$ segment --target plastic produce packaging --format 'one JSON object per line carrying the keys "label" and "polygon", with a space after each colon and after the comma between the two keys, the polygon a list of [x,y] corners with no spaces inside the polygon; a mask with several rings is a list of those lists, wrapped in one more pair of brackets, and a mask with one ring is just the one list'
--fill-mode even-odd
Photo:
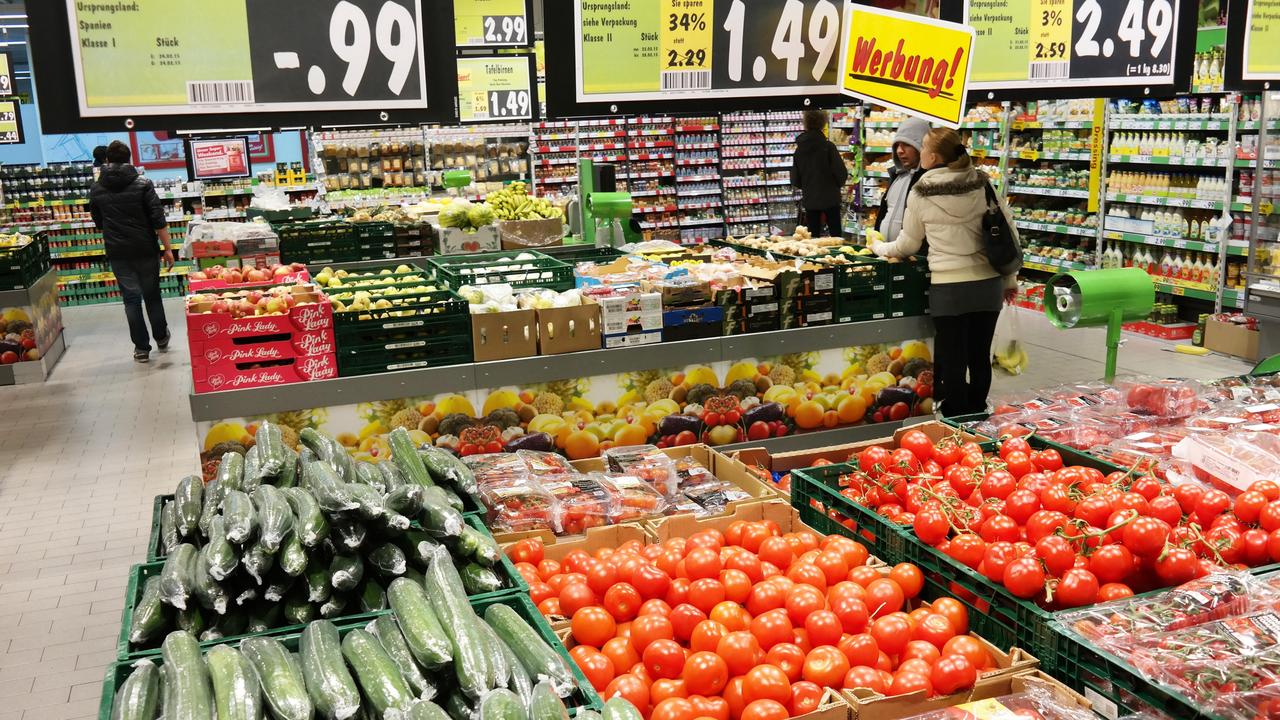
{"label": "plastic produce packaging", "polygon": [[1191,466],[1197,479],[1232,494],[1247,490],[1252,483],[1264,479],[1273,479],[1280,475],[1280,436],[1271,433],[1237,432],[1230,435],[1203,433],[1189,435],[1175,446],[1173,453],[1175,457],[1187,461]]}
{"label": "plastic produce packaging", "polygon": [[633,475],[649,483],[657,490],[667,497],[673,496],[679,491],[680,479],[676,467],[671,458],[653,445],[615,447],[605,451],[604,458],[610,471],[616,474]]}
{"label": "plastic produce packaging", "polygon": [[499,533],[512,532],[524,532],[543,529],[552,530],[556,527],[555,523],[556,503],[554,497],[538,483],[530,478],[484,484],[480,485],[480,494],[484,505],[489,508],[486,525],[492,530]]}
{"label": "plastic produce packaging", "polygon": [[903,720],[1027,720],[1031,719],[1046,720],[1096,720],[1096,716],[1085,706],[1071,703],[1054,693],[1051,688],[1029,682],[1025,692],[963,703],[955,706],[929,711],[921,714],[909,716]]}
{"label": "plastic produce packaging", "polygon": [[1199,398],[1204,389],[1196,381],[1176,379],[1129,378],[1117,380],[1116,387],[1124,394],[1125,402],[1129,408],[1135,411],[1166,418],[1177,418],[1186,417],[1199,411],[1207,403]]}
{"label": "plastic produce packaging", "polygon": [[591,476],[577,473],[550,473],[541,475],[537,481],[541,488],[555,500],[554,516],[554,529],[557,534],[574,535],[584,533],[587,529],[607,525],[613,509],[610,493]]}
{"label": "plastic produce packaging", "polygon": [[566,474],[574,474],[578,472],[564,457],[555,453],[527,450],[520,450],[516,454],[524,463],[529,473],[535,476]]}
{"label": "plastic produce packaging", "polygon": [[612,507],[609,518],[613,524],[663,514],[669,505],[665,497],[647,482],[633,475],[614,475],[592,474],[591,477],[610,495]]}
{"label": "plastic produce packaging", "polygon": [[501,483],[514,481],[529,476],[528,467],[518,455],[511,453],[488,453],[464,457],[462,460],[472,471],[477,483],[481,486],[492,483]]}

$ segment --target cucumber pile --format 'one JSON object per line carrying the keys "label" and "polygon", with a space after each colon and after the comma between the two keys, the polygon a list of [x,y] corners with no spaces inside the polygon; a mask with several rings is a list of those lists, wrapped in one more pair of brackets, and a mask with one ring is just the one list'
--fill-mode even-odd
{"label": "cucumber pile", "polygon": [[299,635],[280,637],[246,637],[236,645],[215,645],[202,654],[194,634],[179,629],[166,635],[159,665],[151,658],[133,663],[127,677],[117,687],[111,716],[113,720],[259,720],[266,717],[288,720],[365,718],[399,720],[568,720],[565,702],[577,686],[568,665],[509,604],[491,604],[480,618],[468,603],[459,574],[443,547],[431,552],[424,583],[402,577],[392,582],[393,610],[363,627],[314,619]]}
{"label": "cucumber pile", "polygon": [[301,431],[302,452],[295,453],[281,441],[279,427],[264,421],[246,457],[232,451],[221,458],[216,477],[206,487],[198,477],[183,478],[160,515],[160,546],[165,562],[159,574],[146,579],[128,631],[131,650],[154,648],[171,630],[185,630],[202,642],[388,608],[389,585],[403,577],[419,584],[437,550],[452,561],[466,595],[478,595],[511,587],[500,567],[501,553],[490,534],[464,521],[462,494],[474,494],[475,480],[466,466],[445,451],[416,448],[403,427],[389,434],[394,457],[377,465],[355,461],[338,442],[311,429]]}

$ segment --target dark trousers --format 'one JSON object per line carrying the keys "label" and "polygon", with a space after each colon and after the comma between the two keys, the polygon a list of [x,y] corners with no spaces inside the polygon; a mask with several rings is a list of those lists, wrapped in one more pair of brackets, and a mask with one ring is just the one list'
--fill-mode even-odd
{"label": "dark trousers", "polygon": [[805,210],[806,225],[814,237],[828,236],[838,238],[843,237],[842,218],[841,209],[838,205],[832,208],[814,210],[809,208]]}
{"label": "dark trousers", "polygon": [[934,392],[935,403],[942,403],[942,412],[947,417],[984,412],[992,380],[991,347],[999,313],[987,311],[932,318],[935,330],[934,373],[935,377]]}
{"label": "dark trousers", "polygon": [[148,257],[120,259],[111,259],[110,264],[121,292],[131,338],[136,350],[145,352],[151,349],[143,308],[145,302],[146,315],[151,327],[151,336],[158,341],[169,337],[169,331],[163,307],[160,286],[160,255],[153,255]]}

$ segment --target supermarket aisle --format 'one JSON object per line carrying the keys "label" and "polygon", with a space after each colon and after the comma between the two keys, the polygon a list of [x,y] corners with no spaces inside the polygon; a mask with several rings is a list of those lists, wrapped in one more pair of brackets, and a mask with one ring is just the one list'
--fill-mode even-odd
{"label": "supermarket aisle", "polygon": [[189,386],[181,300],[165,303],[175,340],[168,355],[153,354],[150,365],[133,363],[120,305],[64,309],[69,349],[46,384],[0,388],[0,437],[5,438],[0,458],[0,653],[0,720],[51,720],[96,717],[104,668],[114,655],[129,566],[144,557],[150,526],[150,497],[170,490],[180,476],[197,471],[197,447],[186,398]]}

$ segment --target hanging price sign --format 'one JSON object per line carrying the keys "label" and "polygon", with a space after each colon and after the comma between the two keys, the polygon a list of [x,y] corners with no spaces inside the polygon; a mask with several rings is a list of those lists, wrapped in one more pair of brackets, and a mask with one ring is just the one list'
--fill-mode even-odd
{"label": "hanging price sign", "polygon": [[1243,33],[1244,48],[1243,53],[1243,64],[1241,78],[1247,81],[1269,81],[1280,80],[1280,0],[1248,0]]}
{"label": "hanging price sign", "polygon": [[458,47],[528,47],[531,40],[531,27],[526,0],[454,0],[455,41]]}
{"label": "hanging price sign", "polygon": [[721,97],[773,97],[836,93],[842,21],[841,6],[833,0],[700,0],[571,0],[574,8],[572,40],[576,53],[576,101],[581,102],[623,102]]}
{"label": "hanging price sign", "polygon": [[16,99],[0,100],[0,144],[22,144],[24,140],[21,123],[21,115],[19,103]]}
{"label": "hanging price sign", "polygon": [[525,121],[533,119],[536,100],[531,58],[527,56],[496,56],[492,57],[467,57],[458,59],[459,120],[464,123]]}
{"label": "hanging price sign", "polygon": [[[53,86],[69,58],[70,83],[75,89],[75,108],[80,118],[136,118],[217,115],[222,123],[227,116],[319,111],[388,113],[399,109],[405,118],[452,111],[451,104],[430,102],[428,63],[440,57],[437,38],[428,44],[423,31],[440,34],[435,5],[428,19],[424,0],[230,0],[194,3],[165,0],[132,0],[124,2],[49,1],[31,14],[32,46],[39,45],[36,81]],[[442,87],[450,87],[451,57],[446,66]],[[177,123],[183,127],[210,127],[207,121]],[[442,31],[447,38],[453,26],[450,21]],[[452,54],[452,38],[444,52]],[[68,59],[57,53],[66,47]]]}
{"label": "hanging price sign", "polygon": [[965,0],[964,19],[975,31],[974,57],[970,87],[977,90],[1045,89],[1096,86],[1173,85],[1181,23],[1195,23],[1194,13],[1177,0]]}

